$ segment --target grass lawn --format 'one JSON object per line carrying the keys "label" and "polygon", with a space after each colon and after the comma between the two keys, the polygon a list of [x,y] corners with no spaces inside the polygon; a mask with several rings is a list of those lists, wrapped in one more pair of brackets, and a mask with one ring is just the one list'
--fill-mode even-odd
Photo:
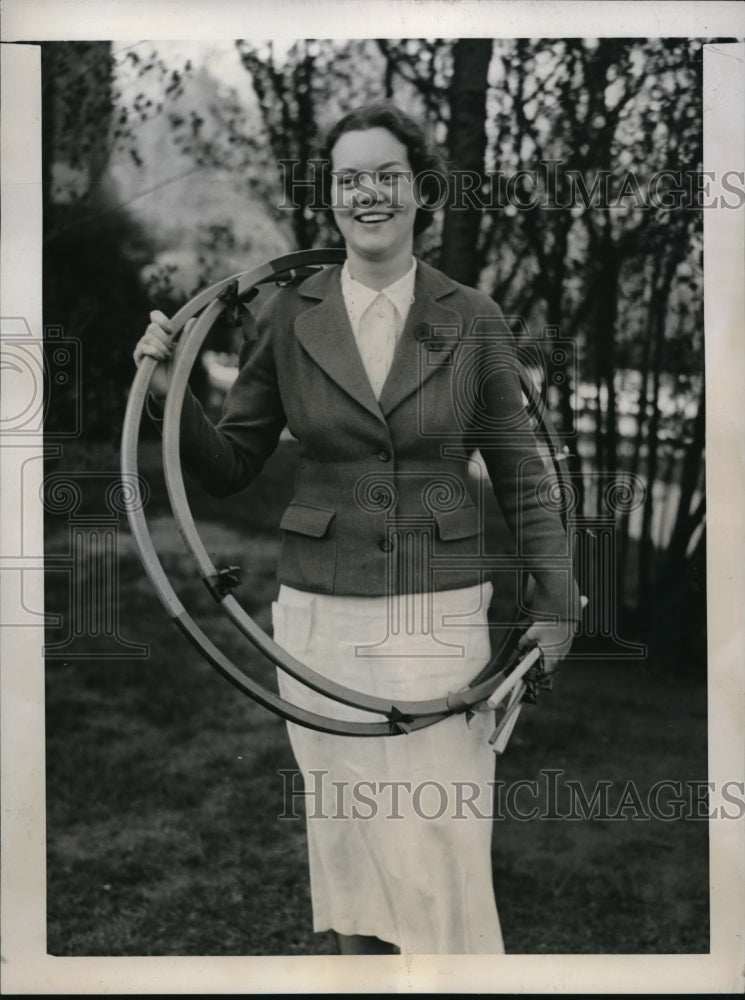
{"label": "grass lawn", "polygon": [[[124,659],[96,657],[97,639],[83,635],[47,665],[48,952],[63,956],[336,954],[331,934],[312,934],[303,819],[278,819],[284,808],[282,770],[295,768],[283,722],[247,699],[216,674],[169,621],[144,574],[124,521],[118,539],[119,635],[149,647],[147,657]],[[512,953],[676,953],[709,951],[707,824],[704,820],[635,819],[633,803],[616,818],[566,819],[566,780],[581,782],[587,796],[601,782],[609,783],[610,814],[618,810],[625,784],[632,780],[643,804],[655,782],[706,780],[706,690],[703,681],[659,671],[643,663],[586,660],[566,663],[553,692],[524,710],[505,756],[498,759],[498,777],[506,784],[538,778],[540,803],[546,804],[542,769],[560,769],[558,818],[526,821],[506,816],[495,821],[493,847],[495,889],[507,950]],[[291,493],[291,444],[283,444],[249,494],[218,502],[193,489],[193,505],[205,543],[216,562],[241,563],[246,581],[236,594],[261,625],[268,628],[278,546],[276,523]],[[147,509],[158,551],[183,602],[225,653],[266,677],[272,673],[212,601],[197,576],[172,521],[158,470],[157,444],[145,442],[141,468],[153,488]],[[116,469],[114,452],[68,451],[62,460],[68,468]],[[47,574],[47,609],[65,614],[71,586],[65,572]],[[66,516],[47,518],[47,553],[64,553],[70,532]],[[64,635],[65,621],[47,637],[50,644]]]}

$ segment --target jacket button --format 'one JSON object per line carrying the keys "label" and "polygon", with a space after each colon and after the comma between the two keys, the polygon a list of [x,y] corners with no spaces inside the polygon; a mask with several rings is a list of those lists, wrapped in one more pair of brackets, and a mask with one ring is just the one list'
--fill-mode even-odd
{"label": "jacket button", "polygon": [[379,545],[380,550],[384,552],[388,552],[392,551],[393,547],[393,541],[387,538],[385,538],[380,540]]}
{"label": "jacket button", "polygon": [[390,454],[385,450],[380,450],[377,454],[378,459],[382,462],[386,462],[390,460]]}

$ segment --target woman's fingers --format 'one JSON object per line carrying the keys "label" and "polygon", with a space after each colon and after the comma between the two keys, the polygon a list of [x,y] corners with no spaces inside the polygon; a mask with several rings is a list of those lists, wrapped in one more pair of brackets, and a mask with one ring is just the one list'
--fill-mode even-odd
{"label": "woman's fingers", "polygon": [[150,321],[143,335],[138,342],[133,353],[135,364],[139,364],[144,356],[152,357],[159,361],[167,361],[171,356],[175,347],[175,340],[173,336],[171,322],[165,314],[157,310],[150,312]]}
{"label": "woman's fingers", "polygon": [[572,644],[572,630],[569,623],[559,623],[566,627],[563,631],[555,624],[535,622],[518,641],[517,648],[522,651],[536,646],[540,647],[542,652],[543,668],[546,673],[551,673],[568,654]]}
{"label": "woman's fingers", "polygon": [[549,674],[553,672],[560,662],[560,658],[553,655],[549,655],[544,651],[542,651],[542,667],[545,674]]}
{"label": "woman's fingers", "polygon": [[[137,343],[133,352],[134,363],[138,366],[144,357],[151,357],[160,362],[168,363],[171,359],[176,346],[176,339],[172,333],[173,329],[171,322],[165,314],[158,310],[150,312],[150,321],[143,335]],[[185,323],[184,334],[188,336],[197,318],[192,318]],[[156,380],[153,384],[159,384],[155,375]]]}
{"label": "woman's fingers", "polygon": [[158,310],[154,310],[150,312],[149,316],[151,323],[161,327],[168,336],[172,335],[172,327],[169,318],[162,312]]}
{"label": "woman's fingers", "polygon": [[517,649],[528,649],[540,643],[541,637],[542,639],[550,628],[554,627],[549,623],[535,622],[528,628],[520,638],[517,644]]}
{"label": "woman's fingers", "polygon": [[145,336],[150,344],[154,346],[160,346],[165,349],[171,351],[175,345],[175,340],[171,333],[155,322],[151,322],[146,329]]}
{"label": "woman's fingers", "polygon": [[175,344],[160,328],[151,324],[136,345],[134,352],[134,361],[138,365],[143,356],[149,356],[161,361],[167,360],[171,357]]}

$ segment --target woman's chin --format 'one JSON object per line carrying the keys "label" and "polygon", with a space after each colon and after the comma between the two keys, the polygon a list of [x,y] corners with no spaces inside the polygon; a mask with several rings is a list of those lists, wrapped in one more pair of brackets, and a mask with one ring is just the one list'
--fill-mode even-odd
{"label": "woman's chin", "polygon": [[379,259],[393,258],[407,251],[408,244],[391,239],[391,235],[382,231],[378,231],[362,234],[353,240],[347,242],[347,246],[357,252],[360,256]]}

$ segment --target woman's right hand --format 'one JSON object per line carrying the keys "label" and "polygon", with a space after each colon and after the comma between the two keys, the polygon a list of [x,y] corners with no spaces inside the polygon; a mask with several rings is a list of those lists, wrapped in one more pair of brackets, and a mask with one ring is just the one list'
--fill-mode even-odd
{"label": "woman's right hand", "polygon": [[144,356],[150,356],[161,362],[154,370],[149,387],[150,393],[157,399],[161,401],[166,397],[170,383],[172,366],[171,361],[176,342],[172,335],[172,329],[169,319],[162,312],[155,310],[150,313],[150,322],[145,332],[138,342],[133,353],[134,362],[138,367]]}

